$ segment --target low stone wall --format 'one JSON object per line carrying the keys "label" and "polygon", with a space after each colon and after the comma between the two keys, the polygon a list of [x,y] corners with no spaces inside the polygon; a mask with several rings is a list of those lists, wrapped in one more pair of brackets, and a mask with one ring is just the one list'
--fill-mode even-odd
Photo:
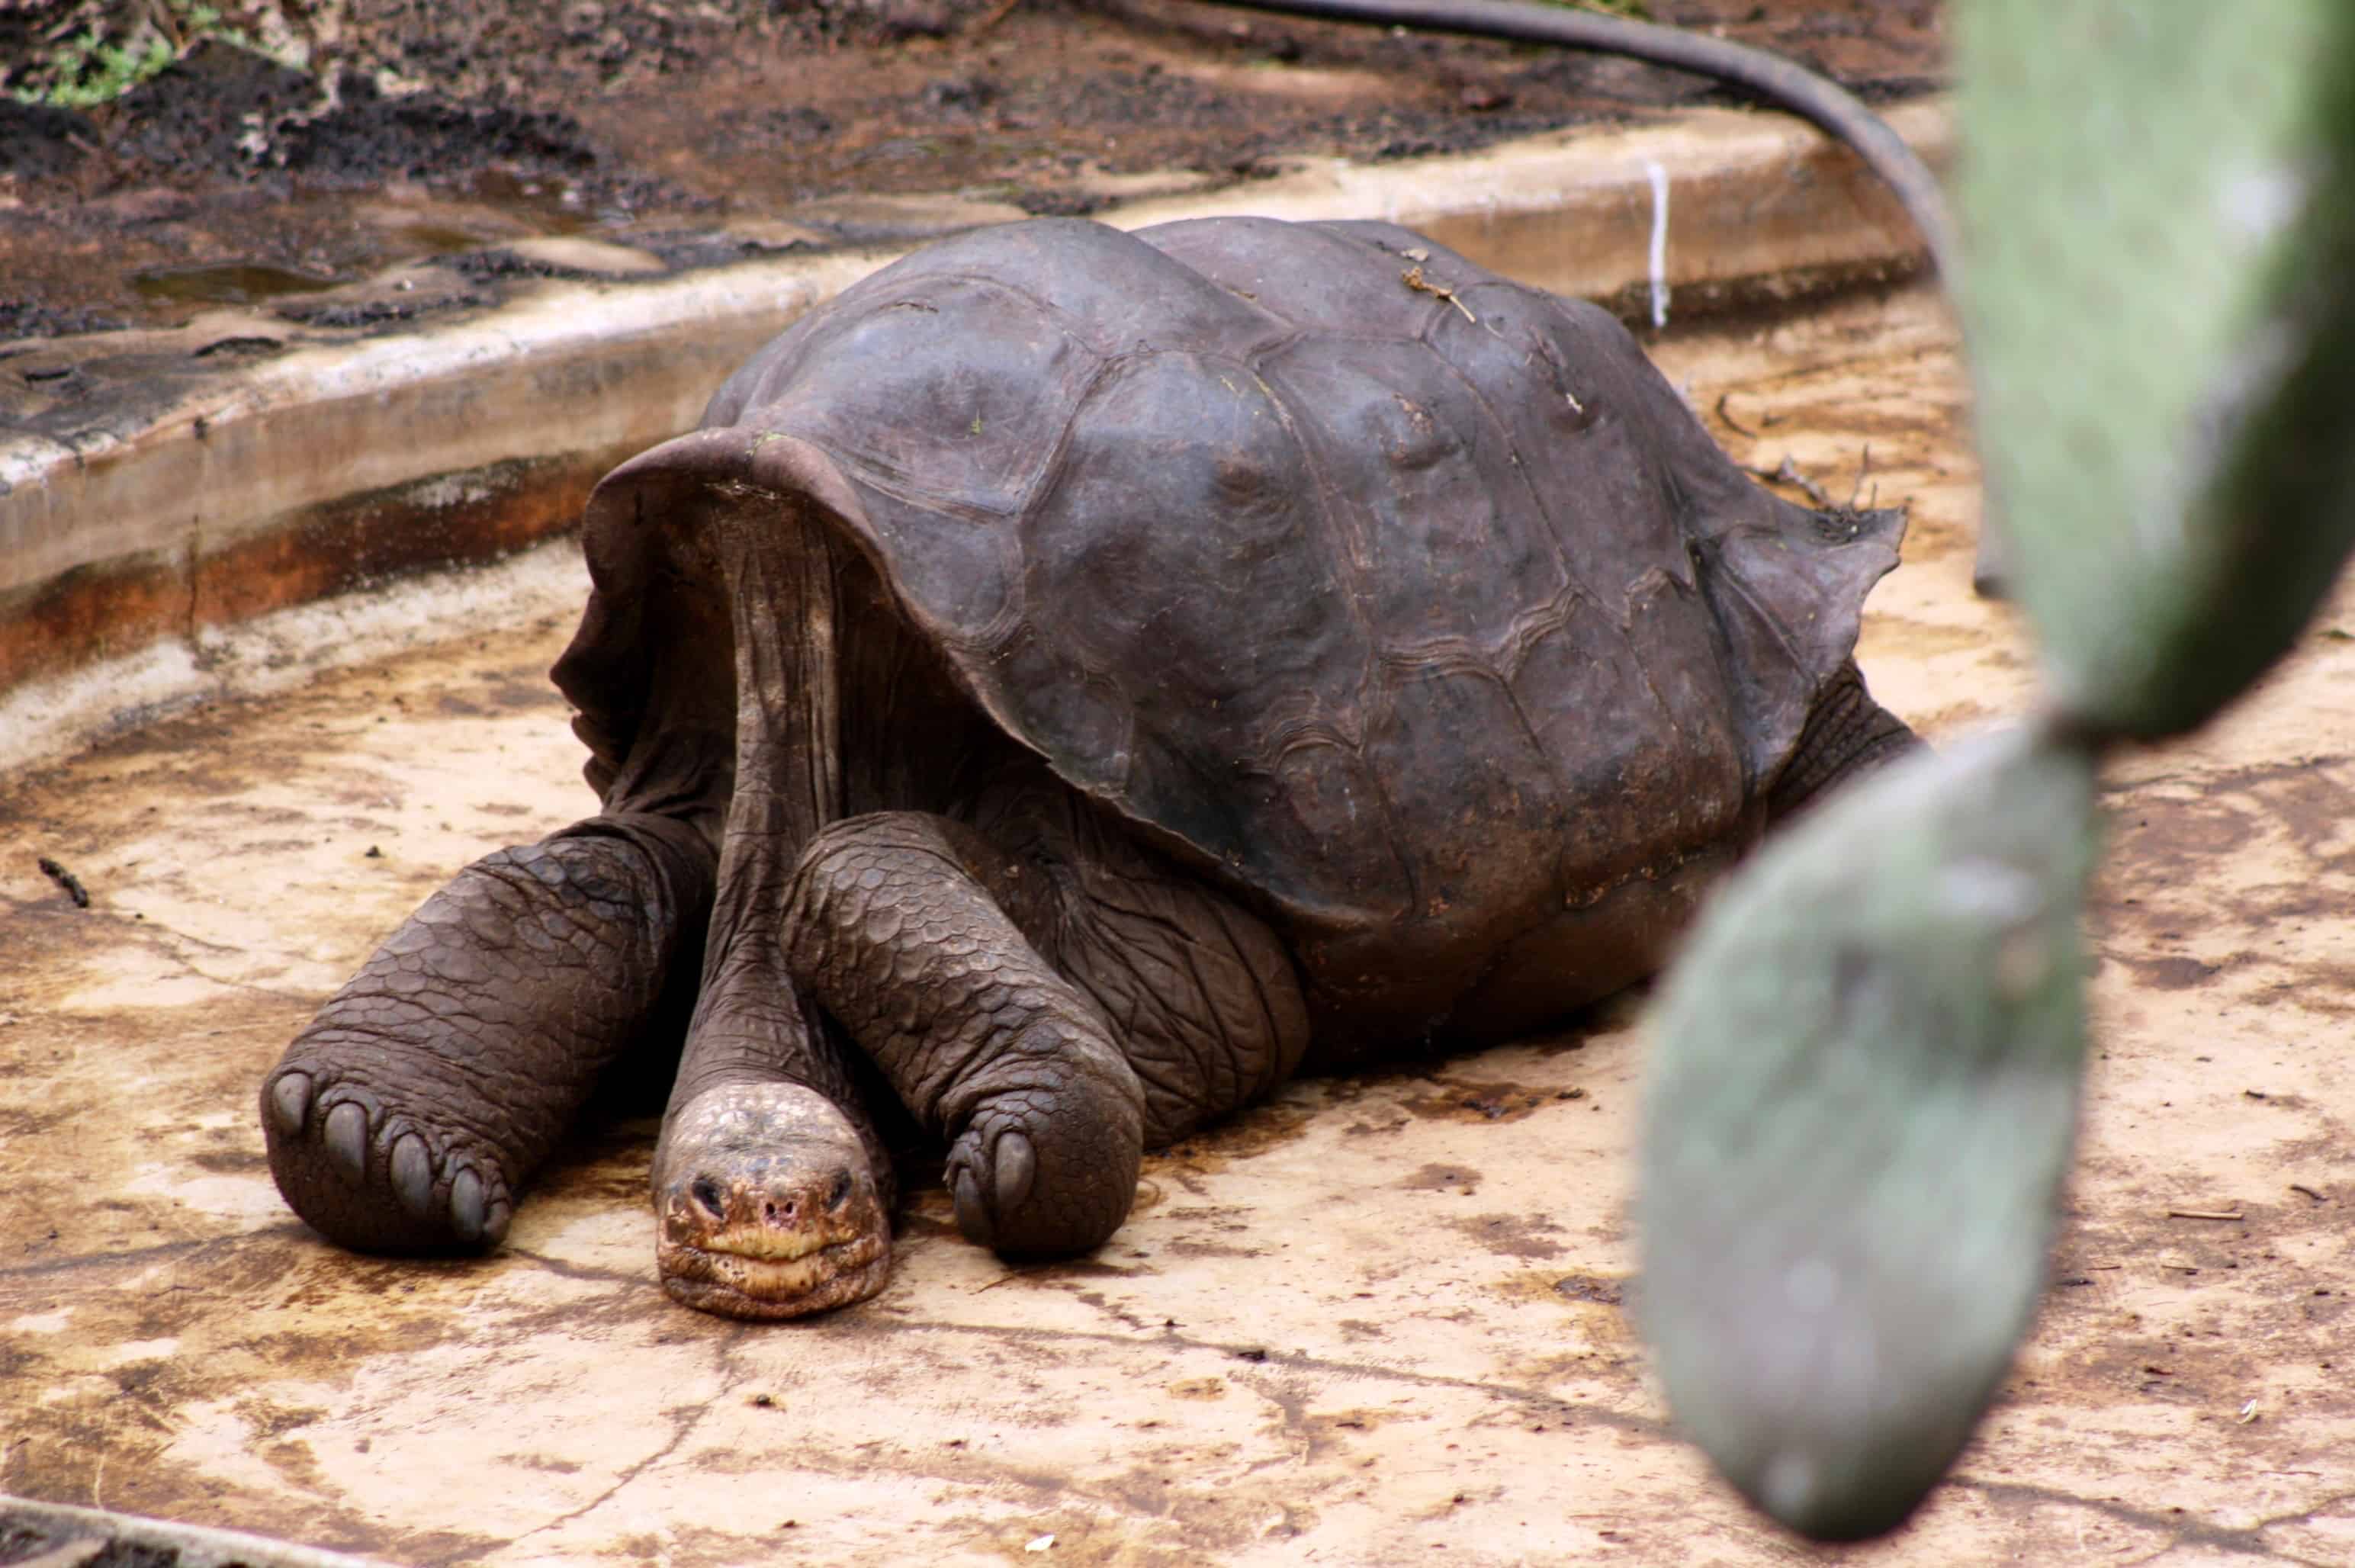
{"label": "low stone wall", "polygon": [[[257,310],[214,311],[175,331],[116,333],[30,344],[11,354],[0,449],[0,767],[21,763],[170,703],[232,689],[206,670],[207,638],[260,617],[423,571],[491,561],[572,527],[590,485],[611,464],[693,425],[711,391],[761,342],[917,240],[891,250],[786,253],[681,273],[606,245],[487,286],[427,265],[302,302],[300,322]],[[1448,158],[1373,165],[1305,160],[1273,178],[1115,209],[1106,219],[1125,227],[1221,213],[1398,220],[1510,276],[1610,304],[1641,324],[1664,292],[1671,320],[1917,272],[1923,251],[1902,210],[1855,157],[1800,123],[1771,114],[1713,110],[1630,129],[1562,133]],[[106,661],[145,659],[171,643],[186,647],[186,678],[110,709]],[[1935,165],[1948,155],[1948,114],[1927,100],[1891,111],[1891,123]],[[974,223],[973,203],[943,201],[937,233]],[[772,224],[741,248],[777,244]]]}

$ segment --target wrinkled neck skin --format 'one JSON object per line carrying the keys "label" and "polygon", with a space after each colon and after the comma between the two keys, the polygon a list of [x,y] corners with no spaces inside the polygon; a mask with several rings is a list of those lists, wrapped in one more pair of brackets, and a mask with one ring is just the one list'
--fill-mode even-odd
{"label": "wrinkled neck skin", "polygon": [[938,805],[955,787],[971,726],[938,710],[951,699],[930,655],[889,615],[872,571],[821,522],[770,496],[730,502],[711,496],[680,508],[661,539],[676,568],[659,575],[675,601],[655,620],[672,634],[655,649],[646,736],[617,774],[606,804],[649,798],[716,838],[718,883],[697,1004],[652,1173],[659,1269],[668,1294],[700,1309],[754,1319],[802,1317],[873,1296],[888,1280],[896,1176],[855,1049],[786,971],[783,925],[787,890],[805,848],[826,825],[860,812]]}

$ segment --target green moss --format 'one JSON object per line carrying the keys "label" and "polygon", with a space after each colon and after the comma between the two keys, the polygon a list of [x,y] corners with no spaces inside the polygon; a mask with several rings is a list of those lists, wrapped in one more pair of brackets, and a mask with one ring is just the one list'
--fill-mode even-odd
{"label": "green moss", "polygon": [[218,8],[189,0],[165,0],[117,35],[95,25],[58,43],[48,59],[37,61],[12,91],[18,101],[66,109],[85,109],[111,102],[165,70],[201,42],[213,39],[247,48],[255,47],[242,30],[228,24]]}

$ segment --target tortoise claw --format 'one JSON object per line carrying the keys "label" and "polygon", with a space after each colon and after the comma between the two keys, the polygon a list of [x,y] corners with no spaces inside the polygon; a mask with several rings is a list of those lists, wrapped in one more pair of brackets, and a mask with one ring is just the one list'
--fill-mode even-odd
{"label": "tortoise claw", "polygon": [[299,1072],[281,1074],[272,1084],[269,1093],[270,1113],[280,1131],[289,1136],[299,1135],[305,1125],[311,1104],[312,1084],[308,1076]]}
{"label": "tortoise claw", "polygon": [[347,1183],[357,1187],[366,1178],[368,1126],[366,1110],[357,1103],[345,1100],[329,1110],[325,1119],[324,1140],[332,1166]]}
{"label": "tortoise claw", "polygon": [[487,1212],[484,1183],[471,1168],[460,1170],[451,1182],[450,1216],[453,1232],[461,1242],[471,1245],[481,1243],[485,1238]]}
{"label": "tortoise claw", "polygon": [[970,1167],[960,1165],[954,1169],[952,1186],[955,1213],[960,1231],[969,1241],[985,1247],[994,1247],[995,1226],[988,1209],[982,1200],[980,1185]]}
{"label": "tortoise claw", "polygon": [[1035,1148],[1029,1139],[1018,1131],[1009,1131],[1000,1136],[994,1147],[996,1200],[1000,1211],[1012,1211],[1028,1199],[1036,1180],[1038,1163]]}
{"label": "tortoise claw", "polygon": [[403,1135],[393,1144],[389,1170],[395,1193],[403,1209],[412,1217],[421,1220],[431,1217],[435,1177],[424,1137],[413,1132]]}

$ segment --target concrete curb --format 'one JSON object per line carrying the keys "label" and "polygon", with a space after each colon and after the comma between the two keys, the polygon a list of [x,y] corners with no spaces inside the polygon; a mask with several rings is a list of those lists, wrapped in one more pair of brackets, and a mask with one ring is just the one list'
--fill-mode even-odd
{"label": "concrete curb", "polygon": [[159,1568],[368,1568],[376,1561],[239,1532],[182,1524],[101,1509],[38,1502],[0,1494],[0,1537],[29,1537],[17,1544],[29,1550],[23,1561],[65,1568],[69,1564],[133,1563]]}
{"label": "concrete curb", "polygon": [[[443,316],[387,332],[305,326],[253,313],[212,313],[175,332],[102,335],[27,345],[7,360],[27,384],[96,389],[39,407],[0,443],[0,767],[55,754],[178,702],[245,692],[254,661],[218,657],[227,629],[419,571],[493,561],[571,527],[590,485],[614,462],[693,425],[711,391],[759,344],[860,276],[925,239],[974,222],[971,203],[943,203],[936,227],[884,249],[788,255],[663,276],[523,281],[486,310],[470,294]],[[1608,133],[1571,130],[1457,156],[1378,165],[1303,161],[1271,180],[1124,206],[1103,216],[1124,228],[1227,212],[1306,219],[1380,217],[1410,225],[1496,270],[1640,317],[1662,287],[1671,313],[1764,301],[1919,269],[1923,251],[1899,207],[1847,151],[1783,116],[1711,110]],[[1942,101],[1897,107],[1889,120],[1934,167],[1949,156],[1951,117]],[[366,324],[366,308],[410,278],[359,286],[348,319]],[[1664,198],[1667,234],[1656,273],[1654,226]]]}

